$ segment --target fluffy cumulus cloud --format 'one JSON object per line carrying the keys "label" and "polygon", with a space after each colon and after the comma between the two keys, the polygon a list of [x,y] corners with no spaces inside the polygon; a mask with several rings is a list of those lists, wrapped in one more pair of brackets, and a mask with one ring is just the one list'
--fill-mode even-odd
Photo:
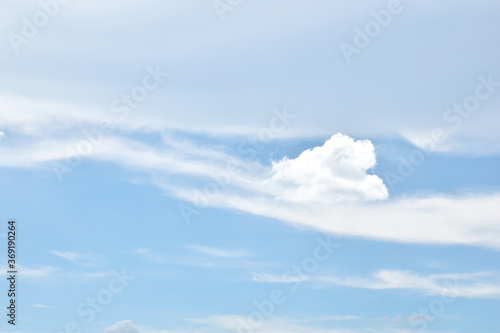
{"label": "fluffy cumulus cloud", "polygon": [[123,320],[125,321],[120,321],[115,324],[115,325],[108,327],[105,329],[105,333],[140,333],[139,329],[135,326],[131,320]]}
{"label": "fluffy cumulus cloud", "polygon": [[360,140],[356,141],[346,135],[340,134],[335,134],[322,146],[306,150],[294,159],[285,158],[273,164],[271,177],[266,183],[270,184],[279,188],[281,194],[279,198],[286,201],[299,202],[332,203],[377,200],[388,198],[388,192],[383,182],[378,176],[366,173],[376,165],[376,158],[373,144],[367,140]]}

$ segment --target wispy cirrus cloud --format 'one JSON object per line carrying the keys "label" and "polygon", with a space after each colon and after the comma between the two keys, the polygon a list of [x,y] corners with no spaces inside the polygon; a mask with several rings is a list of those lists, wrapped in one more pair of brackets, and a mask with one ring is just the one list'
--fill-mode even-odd
{"label": "wispy cirrus cloud", "polygon": [[[249,325],[250,318],[245,316],[233,315],[215,315],[206,318],[198,319],[191,319],[190,321],[204,325],[206,327],[201,331],[214,332],[237,332],[239,327],[241,331],[248,330],[257,333],[320,333],[363,333],[367,331],[377,333],[416,333],[419,329],[411,328],[409,324],[409,320],[401,317],[394,319],[383,318],[377,319],[369,319],[351,315],[337,316],[325,316],[298,318],[281,317],[271,316],[262,321],[257,325]],[[349,325],[349,322],[353,322],[362,323],[363,328],[358,328],[358,325]]]}
{"label": "wispy cirrus cloud", "polygon": [[[17,273],[31,283],[44,283],[49,280],[56,277],[58,273],[60,273],[61,269],[53,266],[44,265],[42,266],[33,266],[17,265]],[[7,264],[1,268],[3,272],[7,272],[9,270]],[[2,273],[2,276],[8,276],[8,273]]]}
{"label": "wispy cirrus cloud", "polygon": [[152,262],[163,263],[166,261],[164,257],[160,254],[150,249],[142,248],[140,248],[133,251],[132,252],[132,253],[140,255],[146,259]]}
{"label": "wispy cirrus cloud", "polygon": [[[352,315],[336,315],[296,318],[271,316],[259,322],[258,325],[248,326],[249,317],[237,315],[213,315],[205,318],[186,318],[185,321],[196,325],[195,327],[185,328],[179,328],[174,330],[164,329],[154,329],[147,326],[139,325],[135,324],[130,320],[119,321],[113,325],[106,328],[104,333],[189,333],[193,332],[206,333],[217,333],[230,332],[245,331],[245,326],[248,332],[263,333],[364,333],[368,331],[375,333],[415,333],[419,332],[419,328],[411,327],[411,320],[421,319],[414,316],[408,316],[404,317],[400,315],[394,318],[387,317],[371,319]],[[351,322],[359,323],[356,325],[350,325]],[[359,328],[360,324],[364,328]]]}
{"label": "wispy cirrus cloud", "polygon": [[439,296],[473,298],[489,298],[496,299],[500,298],[500,284],[498,284],[498,280],[500,273],[484,272],[468,274],[448,274],[422,275],[411,271],[391,270],[381,270],[376,272],[371,276],[366,278],[352,277],[343,278],[329,277],[318,278],[318,281],[357,288],[380,290],[389,289],[408,289],[420,291],[429,296]]}
{"label": "wispy cirrus cloud", "polygon": [[244,251],[238,250],[229,250],[212,247],[207,246],[195,245],[187,245],[186,247],[191,250],[195,252],[217,258],[241,258],[250,256],[250,253]]}
{"label": "wispy cirrus cloud", "polygon": [[86,267],[98,267],[103,266],[103,262],[96,256],[91,254],[83,253],[78,253],[66,251],[51,251],[49,252],[59,257],[71,262],[76,265]]}
{"label": "wispy cirrus cloud", "polygon": [[[424,275],[416,272],[404,270],[379,270],[367,277],[353,276],[342,277],[336,276],[313,276],[298,281],[308,281],[310,283],[315,283],[323,287],[336,286],[376,290],[404,289],[411,290],[422,293],[425,296],[445,296],[454,298],[458,297],[469,298],[483,298],[500,299],[500,273],[490,272],[466,273],[434,274]],[[265,283],[293,283],[297,281],[293,279],[271,274],[254,274],[254,281]]]}
{"label": "wispy cirrus cloud", "polygon": [[37,268],[33,268],[19,265],[18,269],[18,273],[27,278],[31,278],[34,279],[52,276],[53,274],[59,270],[58,268],[50,266],[42,266]]}
{"label": "wispy cirrus cloud", "polygon": [[[485,195],[443,196],[434,196],[426,198],[402,198],[379,203],[332,205],[313,204],[305,205],[284,203],[257,196],[251,197],[245,197],[240,195],[224,193],[210,202],[210,206],[217,207],[235,209],[257,215],[269,217],[294,225],[339,235],[404,243],[468,245],[500,249],[500,211],[496,208],[500,202],[500,195],[496,194]],[[184,193],[180,196],[189,201],[189,197]]]}
{"label": "wispy cirrus cloud", "polygon": [[42,304],[32,304],[31,306],[36,308],[49,309],[54,308],[53,306]]}

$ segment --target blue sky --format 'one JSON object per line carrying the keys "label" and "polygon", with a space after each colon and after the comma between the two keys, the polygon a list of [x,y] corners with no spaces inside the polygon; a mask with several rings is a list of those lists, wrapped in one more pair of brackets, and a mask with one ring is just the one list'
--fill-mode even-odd
{"label": "blue sky", "polygon": [[0,134],[0,213],[5,225],[1,241],[5,245],[8,219],[17,219],[19,276],[18,316],[15,328],[3,319],[0,332],[179,333],[365,333],[440,333],[497,332],[500,291],[500,176],[499,100],[500,96],[499,4],[489,0],[468,3],[420,1],[251,1],[239,0],[97,1],[6,1],[0,14]]}

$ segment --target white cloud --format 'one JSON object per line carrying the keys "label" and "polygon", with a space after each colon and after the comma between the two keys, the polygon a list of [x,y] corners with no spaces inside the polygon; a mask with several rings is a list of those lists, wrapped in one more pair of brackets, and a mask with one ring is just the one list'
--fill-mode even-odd
{"label": "white cloud", "polygon": [[367,171],[375,166],[376,160],[373,144],[367,140],[360,140],[356,141],[346,135],[335,134],[322,146],[304,151],[295,159],[285,158],[278,162],[273,163],[272,170],[272,175],[266,183],[277,187],[282,195],[277,194],[279,199],[303,203],[322,203],[327,204],[343,202],[352,202],[387,199],[388,195],[387,189],[380,178],[375,175],[368,175]]}
{"label": "white cloud", "polygon": [[235,209],[253,214],[274,218],[297,226],[306,227],[333,234],[407,243],[434,244],[451,244],[470,245],[500,249],[500,211],[498,207],[500,200],[499,194],[458,197],[450,197],[438,196],[426,198],[406,198],[379,203],[332,205],[311,204],[305,205],[284,203],[257,197],[251,198],[228,194],[222,194],[209,203],[213,206]]}
{"label": "white cloud", "polygon": [[407,319],[410,323],[414,322],[418,322],[419,321],[424,320],[428,322],[431,322],[433,318],[427,315],[422,314],[418,313],[420,314],[416,314],[408,316]]}
{"label": "white cloud", "polygon": [[120,321],[113,325],[105,329],[104,333],[140,333],[139,328],[133,324],[134,323],[130,320],[123,320],[125,321]]}
{"label": "white cloud", "polygon": [[419,291],[428,296],[445,296],[451,298],[459,297],[470,298],[500,298],[500,284],[498,284],[499,273],[484,272],[469,274],[446,274],[422,275],[411,271],[393,270],[380,270],[368,277],[348,277],[344,278],[334,277],[316,277],[312,280],[331,284],[359,288],[376,290],[397,289],[407,289]]}
{"label": "white cloud", "polygon": [[0,123],[3,129],[7,129],[26,136],[45,137],[56,134],[60,131],[65,131],[76,126],[99,124],[102,118],[96,110],[88,107],[82,107],[77,104],[31,98],[24,96],[0,94],[0,105],[3,109],[0,113]]}
{"label": "white cloud", "polygon": [[94,255],[82,253],[67,252],[54,251],[50,251],[50,253],[67,260],[77,265],[87,267],[93,267],[102,266],[102,262],[97,258]]}
{"label": "white cloud", "polygon": [[36,279],[49,276],[56,272],[58,269],[54,267],[48,266],[43,266],[39,268],[30,268],[23,266],[19,266],[18,269],[19,274],[23,276],[23,277]]}
{"label": "white cloud", "polygon": [[[341,322],[354,321],[365,321],[369,327],[370,332],[379,333],[417,333],[418,329],[411,329],[407,328],[410,317],[405,321],[401,316],[394,319],[383,318],[376,320],[364,319],[360,317],[351,315],[336,315],[296,318],[270,316],[257,323],[250,321],[249,317],[236,315],[215,315],[204,318],[185,319],[190,322],[201,326],[194,329],[181,329],[176,331],[156,329],[144,326],[137,326],[133,324],[131,320],[127,320],[119,322],[105,329],[104,333],[182,333],[195,332],[202,333],[237,332],[242,327],[241,331],[246,331],[245,327],[256,333],[361,333],[365,333],[366,329],[361,330],[356,328],[341,328]],[[335,328],[327,328],[333,326],[331,322],[335,322]],[[416,316],[414,320],[420,319]]]}
{"label": "white cloud", "polygon": [[218,258],[239,258],[249,256],[249,253],[243,251],[237,250],[226,250],[212,247],[195,245],[189,245],[188,248],[196,252]]}
{"label": "white cloud", "polygon": [[[337,321],[364,320],[357,316],[331,316],[300,318],[293,318],[269,317],[262,321],[256,322],[250,320],[247,316],[229,315],[215,315],[207,318],[199,319],[192,319],[189,321],[205,325],[207,329],[199,332],[238,332],[238,328],[243,328],[239,331],[251,331],[257,333],[356,333],[364,333],[368,331],[376,333],[414,333],[419,331],[416,329],[407,329],[408,323],[403,321],[396,322],[393,320],[379,320],[377,323],[372,320],[366,320],[367,329],[347,328],[342,328],[339,323],[332,324],[327,322]],[[250,326],[250,322],[255,324]],[[333,326],[336,328],[327,328]]]}
{"label": "white cloud", "polygon": [[465,274],[441,274],[423,275],[412,271],[396,270],[380,270],[367,277],[352,276],[348,277],[326,276],[318,276],[303,278],[301,279],[297,276],[285,278],[281,276],[269,274],[254,274],[253,280],[258,282],[273,283],[289,283],[307,281],[310,283],[328,284],[358,288],[378,290],[391,289],[407,289],[419,291],[428,296],[438,296],[474,298],[500,298],[500,273],[484,272]]}
{"label": "white cloud", "polygon": [[492,129],[483,133],[456,133],[453,131],[446,132],[439,128],[438,131],[443,131],[445,134],[443,141],[437,142],[432,138],[431,131],[426,132],[418,131],[404,132],[401,134],[417,148],[427,152],[427,154],[433,153],[462,154],[469,156],[497,156],[500,152],[500,136],[499,132]]}
{"label": "white cloud", "polygon": [[36,140],[31,141],[25,140],[7,144],[6,141],[4,145],[0,146],[0,154],[6,158],[2,159],[0,162],[0,166],[7,167],[14,167],[18,168],[23,167],[36,167],[55,160],[62,160],[68,156],[66,148],[71,146],[75,147],[79,141],[67,139],[68,140],[58,140],[49,139],[40,141]]}
{"label": "white cloud", "polygon": [[301,333],[305,332],[316,333],[354,333],[355,331],[343,329],[335,329],[319,328],[311,326],[305,326],[292,319],[286,319],[274,317],[269,318],[265,321],[259,322],[259,325],[251,325],[248,318],[245,316],[231,315],[218,315],[203,319],[192,320],[192,321],[206,325],[215,329],[234,332],[245,331],[245,328],[250,329],[256,333]]}
{"label": "white cloud", "polygon": [[32,304],[31,306],[38,308],[49,309],[49,308],[53,308],[53,306],[41,304]]}
{"label": "white cloud", "polygon": [[66,252],[50,251],[51,253],[63,258],[70,261],[74,262],[78,256],[76,253]]}

